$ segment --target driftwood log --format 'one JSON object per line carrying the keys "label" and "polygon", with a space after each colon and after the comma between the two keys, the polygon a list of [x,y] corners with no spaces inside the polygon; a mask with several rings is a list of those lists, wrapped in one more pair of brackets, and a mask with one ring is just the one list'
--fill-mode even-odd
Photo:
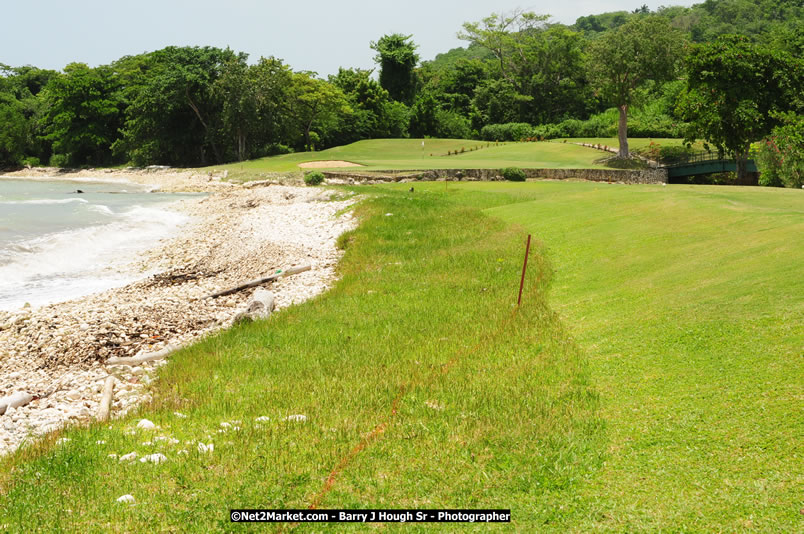
{"label": "driftwood log", "polygon": [[0,415],[5,414],[8,408],[15,408],[26,405],[34,399],[34,395],[24,392],[18,392],[0,399]]}
{"label": "driftwood log", "polygon": [[214,293],[203,297],[203,299],[210,298],[215,298],[235,293],[242,290],[272,282],[280,278],[311,270],[311,265],[303,265],[305,266],[293,267],[269,276],[253,280],[237,286]]}
{"label": "driftwood log", "polygon": [[269,317],[275,308],[275,297],[273,293],[264,289],[256,289],[246,309],[237,314],[234,319],[235,323],[242,321],[251,321],[259,319],[265,319]]}
{"label": "driftwood log", "polygon": [[104,385],[103,392],[96,418],[97,420],[102,422],[108,420],[111,410],[115,380],[114,376],[109,375],[105,380]]}
{"label": "driftwood log", "polygon": [[106,362],[107,365],[127,365],[131,366],[135,365],[139,365],[146,362],[163,359],[171,353],[181,348],[181,345],[168,345],[164,348],[155,352],[142,354],[131,357],[115,357],[109,358]]}

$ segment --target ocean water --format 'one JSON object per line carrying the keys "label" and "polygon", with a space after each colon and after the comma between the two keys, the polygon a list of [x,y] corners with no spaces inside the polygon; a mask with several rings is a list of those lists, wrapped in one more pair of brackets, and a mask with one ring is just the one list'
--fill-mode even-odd
{"label": "ocean water", "polygon": [[15,310],[28,303],[34,307],[67,300],[129,283],[138,277],[123,268],[141,252],[156,245],[160,239],[172,236],[189,218],[185,215],[168,209],[168,204],[197,195],[183,194],[150,193],[143,185],[125,183],[24,180],[0,178],[0,310]]}

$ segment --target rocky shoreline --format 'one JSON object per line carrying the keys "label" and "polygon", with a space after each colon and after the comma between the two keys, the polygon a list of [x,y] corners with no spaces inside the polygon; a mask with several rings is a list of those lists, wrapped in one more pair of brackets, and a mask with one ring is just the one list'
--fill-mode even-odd
{"label": "rocky shoreline", "polygon": [[[0,312],[0,399],[22,390],[34,396],[34,401],[0,415],[0,456],[17,448],[22,442],[72,422],[89,420],[96,415],[105,378],[113,373],[117,378],[112,416],[120,416],[148,397],[143,388],[150,382],[153,370],[165,360],[135,366],[105,365],[110,357],[126,357],[160,350],[168,345],[177,346],[231,325],[236,315],[245,308],[254,288],[214,299],[201,299],[206,295],[295,265],[312,265],[309,271],[278,280],[271,285],[277,310],[305,300],[326,290],[335,278],[335,270],[340,254],[335,245],[338,236],[356,225],[350,214],[337,215],[354,202],[354,198],[323,189],[263,184],[242,187],[186,172],[138,173],[133,181],[151,184],[163,191],[213,191],[207,198],[178,201],[173,207],[193,217],[177,236],[160,243],[127,267],[145,277],[126,286],[66,302],[12,312]],[[129,179],[133,177],[117,172],[113,178]]]}

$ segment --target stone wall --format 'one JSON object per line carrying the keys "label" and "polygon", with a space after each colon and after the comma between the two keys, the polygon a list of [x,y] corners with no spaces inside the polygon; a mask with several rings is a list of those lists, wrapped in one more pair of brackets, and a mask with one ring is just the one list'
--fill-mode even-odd
{"label": "stone wall", "polygon": [[[500,169],[436,169],[419,171],[373,171],[369,172],[347,171],[327,171],[323,173],[327,179],[335,182],[339,181],[376,183],[381,182],[404,182],[420,180],[442,180],[446,178],[457,181],[499,181],[503,180]],[[667,169],[657,168],[633,170],[605,169],[522,169],[528,179],[551,179],[555,180],[576,179],[601,182],[610,182],[630,184],[655,184],[668,182]]]}

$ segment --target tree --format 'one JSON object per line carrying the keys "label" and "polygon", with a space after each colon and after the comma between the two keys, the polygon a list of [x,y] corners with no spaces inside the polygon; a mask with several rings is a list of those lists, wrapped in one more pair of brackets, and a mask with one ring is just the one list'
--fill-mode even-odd
{"label": "tree", "polygon": [[431,93],[422,93],[411,108],[409,129],[410,133],[413,137],[423,137],[436,135],[438,126],[437,117],[439,106],[437,101]]}
{"label": "tree", "polygon": [[0,157],[0,164],[17,164],[28,156],[28,161],[49,160],[51,149],[51,142],[45,138],[45,118],[47,103],[44,98],[38,97],[51,78],[61,75],[57,71],[39,69],[31,66],[17,67],[13,68],[0,64],[0,122],[3,126],[0,130],[0,152],[5,152]]}
{"label": "tree", "polygon": [[411,41],[412,35],[397,34],[385,35],[376,42],[371,42],[370,47],[378,53],[373,60],[380,65],[379,82],[383,89],[387,90],[392,99],[410,105],[415,97],[416,85],[414,70],[419,60],[419,56],[414,51],[419,47]]}
{"label": "tree", "polygon": [[260,59],[259,63],[249,68],[249,77],[254,86],[255,95],[257,100],[257,130],[255,142],[263,151],[268,145],[291,144],[296,133],[287,114],[287,108],[286,103],[289,98],[293,77],[293,71],[279,59],[272,57]]}
{"label": "tree", "polygon": [[53,142],[54,152],[66,155],[68,164],[74,165],[110,163],[111,157],[111,146],[117,138],[120,124],[120,112],[116,98],[117,85],[112,70],[106,66],[93,69],[82,63],[73,63],[66,66],[62,75],[51,78],[43,92],[49,105],[46,117],[47,129],[47,138]]}
{"label": "tree", "polygon": [[11,166],[18,165],[24,156],[27,142],[28,126],[20,103],[10,93],[0,92],[0,128],[0,166]]}
{"label": "tree", "polygon": [[494,14],[476,23],[465,23],[458,37],[490,51],[495,60],[488,63],[491,78],[501,80],[519,94],[516,121],[539,123],[559,121],[570,116],[585,115],[593,101],[585,75],[582,49],[583,41],[581,34],[570,30],[566,26],[548,23],[549,16],[517,10],[511,13]]}
{"label": "tree", "polygon": [[521,109],[530,103],[533,97],[521,95],[514,86],[505,80],[490,80],[483,83],[476,88],[473,104],[476,111],[479,122],[473,126],[478,129],[487,124],[499,124],[513,122],[519,122],[522,115]]}
{"label": "tree", "polygon": [[332,120],[339,114],[347,114],[352,112],[342,91],[334,85],[326,81],[315,78],[311,73],[301,72],[293,74],[287,102],[286,103],[289,114],[304,135],[304,146],[306,150],[312,150],[314,146],[312,140],[312,128],[315,123],[325,123]]}
{"label": "tree", "polygon": [[635,17],[615,30],[606,33],[589,46],[588,70],[591,82],[600,95],[618,108],[619,112],[618,134],[620,147],[617,157],[626,158],[630,157],[627,136],[628,107],[632,104],[636,88],[648,80],[662,81],[671,79],[676,74],[684,43],[682,35],[664,19],[657,17]]}
{"label": "tree", "polygon": [[804,63],[786,53],[751,43],[746,37],[733,35],[720,36],[714,42],[695,46],[685,62],[689,89],[679,105],[680,112],[691,124],[684,137],[689,141],[702,137],[720,150],[730,153],[737,161],[738,183],[748,183],[746,164],[751,143],[769,134],[780,122],[780,113],[788,111],[801,111],[802,103],[801,88],[804,84]]}
{"label": "tree", "polygon": [[370,77],[371,71],[359,69],[345,69],[341,68],[336,76],[330,76],[329,81],[344,92],[353,113],[340,116],[337,127],[329,132],[327,138],[328,144],[339,145],[346,144],[363,139],[390,137],[392,128],[389,122],[388,105],[390,101],[389,93]]}
{"label": "tree", "polygon": [[516,10],[510,13],[495,13],[475,23],[463,23],[463,31],[458,34],[459,39],[465,40],[489,50],[493,54],[499,75],[523,94],[528,93],[524,86],[533,71],[533,64],[527,57],[531,46],[532,38],[539,30],[544,28],[549,15],[541,15],[531,12]]}
{"label": "tree", "polygon": [[259,123],[257,110],[258,104],[256,88],[249,75],[250,68],[243,62],[233,59],[224,64],[220,77],[214,82],[215,100],[222,101],[221,118],[221,125],[225,138],[235,145],[234,150],[236,159],[240,162],[248,158],[248,142],[252,139],[258,128]]}
{"label": "tree", "polygon": [[[116,145],[117,150],[126,152],[130,158],[138,164],[159,163],[178,165],[193,165],[223,162],[225,155],[221,148],[225,141],[221,124],[222,101],[215,89],[215,83],[229,62],[246,62],[246,55],[211,47],[168,47],[150,54],[148,58],[148,72],[142,84],[135,89],[123,131],[123,140]],[[212,158],[207,154],[211,150]]]}

